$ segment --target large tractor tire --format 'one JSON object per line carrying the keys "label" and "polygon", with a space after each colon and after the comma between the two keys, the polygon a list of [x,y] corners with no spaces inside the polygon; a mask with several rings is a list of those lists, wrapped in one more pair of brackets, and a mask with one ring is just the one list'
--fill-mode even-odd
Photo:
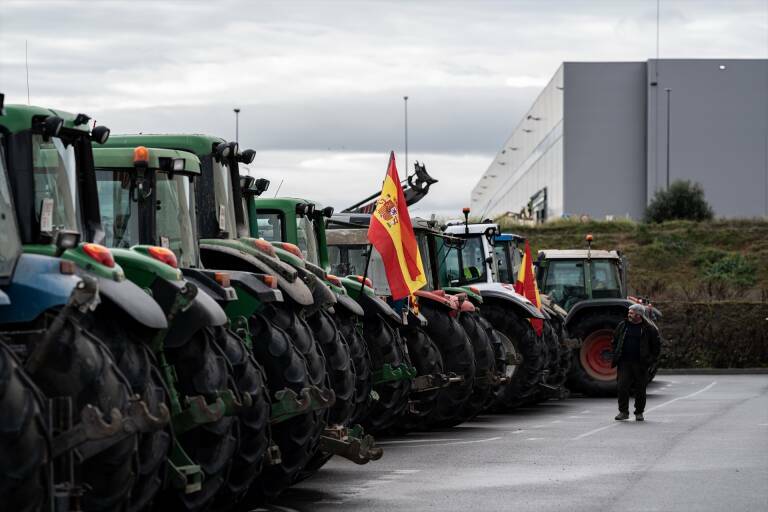
{"label": "large tractor tire", "polygon": [[46,423],[46,411],[44,398],[23,370],[21,365],[6,345],[0,342],[0,420],[0,501],[4,509],[22,512],[35,512],[43,510],[51,496],[51,483],[49,479],[50,441]]}
{"label": "large tractor tire", "polygon": [[[108,415],[113,408],[127,414],[131,393],[129,383],[118,368],[106,346],[93,335],[82,327],[77,320],[70,317],[65,322],[62,328],[55,336],[50,351],[42,365],[31,377],[47,398],[60,397],[72,397],[75,427],[79,421],[80,412],[87,405],[97,406],[104,415],[105,421],[111,421]],[[78,464],[80,480],[87,490],[82,500],[83,511],[108,511],[121,510],[129,505],[131,492],[135,479],[137,451],[137,436],[130,436]]]}
{"label": "large tractor tire", "polygon": [[[265,466],[260,476],[253,483],[246,499],[246,503],[259,503],[275,497],[292,484],[317,450],[318,443],[325,424],[325,410],[311,410],[274,425],[272,429],[272,440],[280,450],[280,462]],[[249,325],[253,339],[253,354],[265,370],[270,397],[274,397],[276,392],[288,389],[299,395],[312,385],[306,360],[293,343],[288,333],[273,324],[261,313],[250,317]]]}
{"label": "large tractor tire", "polygon": [[[402,334],[406,342],[412,365],[416,368],[418,376],[427,375],[437,375],[444,374],[443,359],[436,345],[422,327],[406,329]],[[439,395],[447,391],[447,387],[422,391],[412,392],[409,407],[393,427],[396,432],[403,433],[423,428],[425,419],[430,415],[437,405]]]}
{"label": "large tractor tire", "polygon": [[470,420],[484,410],[493,391],[493,385],[496,369],[494,351],[489,337],[480,320],[479,312],[465,312],[460,314],[459,319],[461,325],[464,329],[472,345],[476,369],[472,392],[463,407],[462,414],[464,421]]}
{"label": "large tractor tire", "polygon": [[236,419],[239,427],[239,445],[234,457],[229,477],[225,485],[217,495],[214,502],[213,510],[227,511],[243,499],[252,484],[262,471],[270,440],[270,428],[269,421],[271,409],[264,371],[254,359],[242,340],[230,331],[222,327],[212,328],[214,337],[219,348],[225,356],[232,369],[241,404],[249,401],[251,405],[239,413]]}
{"label": "large tractor tire", "polygon": [[319,344],[307,322],[299,311],[291,303],[273,303],[268,306],[265,313],[275,325],[286,332],[293,343],[306,360],[311,384],[323,389],[328,389],[330,384],[325,358]]}
{"label": "large tractor tire", "polygon": [[616,368],[611,368],[612,358],[612,342],[614,329],[623,318],[616,315],[597,312],[581,319],[578,324],[570,328],[582,341],[581,347],[573,350],[573,362],[568,381],[570,388],[590,396],[614,396],[616,392]]}
{"label": "large tractor tire", "polygon": [[[235,457],[239,442],[239,426],[235,416],[224,416],[215,421],[199,425],[177,436],[177,441],[195,464],[199,465],[203,474],[202,490],[187,495],[180,490],[169,492],[164,497],[163,507],[172,510],[182,507],[182,510],[196,511],[208,508],[218,492],[225,488],[231,467]],[[229,390],[237,393],[234,377],[226,358],[218,347],[214,336],[209,328],[199,330],[185,343],[178,347],[166,347],[164,351],[168,363],[173,366],[178,379],[176,385],[181,397],[203,396],[209,404],[218,399],[220,391]]]}
{"label": "large tractor tire", "polygon": [[326,311],[320,310],[309,317],[308,323],[319,344],[325,359],[326,371],[329,377],[331,387],[335,394],[336,400],[329,413],[328,423],[334,425],[348,425],[355,408],[354,400],[356,379],[349,348],[332,316]]}
{"label": "large tractor tire", "polygon": [[462,412],[465,404],[469,399],[473,391],[476,372],[474,353],[472,345],[460,323],[443,308],[433,307],[425,303],[421,308],[421,312],[427,319],[426,331],[435,343],[442,357],[445,371],[464,378],[463,382],[453,383],[440,393],[435,407],[425,420],[428,427],[449,427],[457,425],[463,421]]}
{"label": "large tractor tire", "polygon": [[[333,318],[328,312],[321,310],[309,317],[308,322],[319,343],[325,357],[326,367],[330,380],[331,387],[335,394],[336,400],[329,413],[328,424],[348,426],[355,409],[355,375],[349,348]],[[310,476],[328,462],[334,454],[318,451],[308,463],[298,479],[303,479]]]}
{"label": "large tractor tire", "polygon": [[[169,398],[155,357],[151,352],[148,344],[156,333],[142,327],[107,303],[100,306],[98,313],[89,319],[89,330],[100,339],[104,341],[117,365],[130,384],[132,393],[139,396],[146,404],[150,413],[156,417],[160,415],[161,403],[169,407]],[[139,434],[138,470],[131,494],[129,510],[135,512],[149,509],[157,493],[163,489],[166,479],[166,467],[172,444],[171,424],[167,424],[165,428]]]}
{"label": "large tractor tire", "polygon": [[505,334],[493,328],[491,336],[491,340],[498,340],[497,364],[503,364],[504,370],[505,381],[494,388],[487,409],[492,410],[503,409],[511,400],[512,395],[516,389],[516,375],[519,364],[509,365],[507,355],[510,354],[514,359],[518,357],[518,353],[513,342]]}
{"label": "large tractor tire", "polygon": [[504,307],[503,303],[489,302],[483,304],[481,313],[491,324],[511,341],[515,349],[522,357],[523,361],[518,367],[509,383],[505,388],[498,407],[502,409],[516,407],[523,404],[536,394],[538,390],[538,384],[541,380],[546,359],[546,355],[543,350],[543,344],[534,331],[527,319],[518,317],[508,307]]}
{"label": "large tractor tire", "polygon": [[[386,320],[377,314],[365,315],[364,322],[363,335],[369,350],[374,372],[382,368],[384,364],[388,364],[395,368],[411,363],[398,330],[389,325]],[[378,396],[378,400],[373,403],[368,411],[367,417],[363,418],[363,424],[368,431],[374,432],[388,429],[407,408],[410,388],[410,380],[396,380],[374,384],[374,390]]]}
{"label": "large tractor tire", "polygon": [[349,423],[353,425],[361,423],[367,414],[372,402],[373,379],[372,375],[371,358],[357,316],[337,308],[335,316],[335,321],[343,338],[347,343],[355,376],[355,390],[353,398],[353,410]]}

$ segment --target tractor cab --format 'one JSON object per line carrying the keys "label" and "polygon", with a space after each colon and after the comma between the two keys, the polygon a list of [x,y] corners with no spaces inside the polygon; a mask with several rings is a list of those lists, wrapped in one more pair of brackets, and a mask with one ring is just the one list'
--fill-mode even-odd
{"label": "tractor cab", "polygon": [[505,283],[514,283],[519,275],[519,271],[522,264],[522,254],[521,244],[524,244],[525,239],[517,235],[503,233],[496,236],[494,242],[494,252],[499,272],[499,281]]}
{"label": "tractor cab", "polygon": [[537,279],[540,290],[568,312],[579,302],[596,299],[619,299],[626,297],[625,280],[625,262],[618,251],[592,250],[546,250],[538,252]]}
{"label": "tractor cab", "polygon": [[[195,211],[195,199],[191,185],[195,178],[200,175],[200,160],[192,153],[168,149],[149,149],[139,145],[136,149],[114,148],[99,149],[95,151],[96,167],[96,181],[106,245],[110,247],[129,248],[138,245],[151,245],[170,250],[175,257],[175,265],[182,268],[199,267],[199,254],[196,238],[196,231],[191,213]],[[170,262],[170,255],[163,251],[154,251],[158,254],[163,253]]]}

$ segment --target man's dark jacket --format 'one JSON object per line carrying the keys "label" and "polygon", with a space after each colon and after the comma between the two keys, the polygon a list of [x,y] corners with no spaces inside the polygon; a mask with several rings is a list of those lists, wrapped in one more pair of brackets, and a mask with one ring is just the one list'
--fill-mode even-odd
{"label": "man's dark jacket", "polygon": [[[641,325],[640,348],[640,357],[642,362],[649,366],[655,363],[659,356],[661,347],[659,333],[657,328],[646,320],[642,318]],[[626,336],[628,321],[624,320],[618,324],[614,332],[612,345],[613,347],[613,356],[612,367],[616,367],[621,359],[624,342]]]}

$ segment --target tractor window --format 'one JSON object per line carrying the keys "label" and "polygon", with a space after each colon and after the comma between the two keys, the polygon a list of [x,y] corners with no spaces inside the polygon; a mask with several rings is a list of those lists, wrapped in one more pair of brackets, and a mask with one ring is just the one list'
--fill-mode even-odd
{"label": "tractor window", "polygon": [[78,230],[80,215],[77,200],[76,167],[75,151],[72,145],[65,145],[61,139],[54,137],[44,142],[42,135],[33,135],[33,166],[35,193],[35,209],[41,232],[52,235],[61,229]]}
{"label": "tractor window", "polygon": [[417,236],[418,247],[420,254],[425,275],[427,279],[427,283],[424,289],[431,290],[435,289],[435,286],[432,269],[432,264],[430,256],[429,241],[428,235],[421,234]]}
{"label": "tractor window", "polygon": [[270,242],[279,242],[283,241],[283,217],[282,213],[276,212],[274,213],[258,212],[256,216],[256,220],[258,228],[258,236]]}
{"label": "tractor window", "polygon": [[297,244],[304,256],[306,260],[314,264],[319,265],[319,253],[315,236],[315,232],[312,220],[305,216],[303,217],[297,217]]}
{"label": "tractor window", "polygon": [[542,293],[549,295],[549,297],[562,307],[567,310],[578,302],[587,298],[584,277],[584,265],[582,261],[568,260],[551,260],[548,265],[546,276],[546,281],[543,288]]}
{"label": "tractor window", "polygon": [[482,237],[479,236],[467,238],[461,253],[462,273],[462,282],[466,283],[481,282],[486,282],[486,257]]}
{"label": "tractor window", "polygon": [[97,189],[100,209],[100,221],[105,234],[104,244],[109,247],[126,248],[139,243],[139,220],[138,203],[131,199],[131,187],[134,170],[106,170],[96,170]]}
{"label": "tractor window", "polygon": [[21,251],[21,245],[15,219],[11,197],[11,193],[7,179],[5,164],[5,157],[2,148],[2,140],[0,137],[0,277],[8,277],[11,273],[16,259]]}
{"label": "tractor window", "polygon": [[171,249],[177,257],[179,266],[185,268],[193,266],[197,260],[197,246],[195,242],[190,215],[190,185],[188,176],[179,175],[169,178],[168,174],[162,172],[157,174],[156,185],[156,244]]}
{"label": "tractor window", "polygon": [[601,298],[618,298],[622,297],[620,281],[617,265],[612,260],[590,260],[590,267],[592,298],[598,299]]}
{"label": "tractor window", "polygon": [[514,283],[516,279],[512,269],[510,268],[508,256],[509,246],[506,242],[503,242],[494,246],[494,252],[498,265],[500,283]]}
{"label": "tractor window", "polygon": [[438,256],[443,262],[442,268],[443,267],[445,273],[446,285],[453,286],[459,284],[461,281],[461,276],[459,258],[457,249],[444,243]]}
{"label": "tractor window", "polygon": [[234,239],[238,236],[234,210],[234,203],[232,200],[232,193],[233,187],[229,168],[227,164],[222,162],[218,162],[214,159],[213,163],[214,177],[214,189],[216,205],[216,216],[220,230],[227,233],[229,239]]}

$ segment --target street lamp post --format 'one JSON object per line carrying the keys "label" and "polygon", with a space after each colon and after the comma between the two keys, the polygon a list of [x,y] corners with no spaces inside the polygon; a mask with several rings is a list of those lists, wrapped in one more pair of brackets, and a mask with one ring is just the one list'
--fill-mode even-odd
{"label": "street lamp post", "polygon": [[240,108],[234,108],[233,110],[235,114],[236,120],[236,142],[239,146],[239,118]]}
{"label": "street lamp post", "polygon": [[670,115],[671,109],[671,88],[665,88],[666,96],[666,125],[667,123],[666,130],[666,188],[668,192],[670,185],[670,142],[671,136],[670,132],[671,124],[671,119]]}
{"label": "street lamp post", "polygon": [[408,108],[407,106],[408,96],[404,96],[404,127],[405,149],[405,174],[408,175]]}

